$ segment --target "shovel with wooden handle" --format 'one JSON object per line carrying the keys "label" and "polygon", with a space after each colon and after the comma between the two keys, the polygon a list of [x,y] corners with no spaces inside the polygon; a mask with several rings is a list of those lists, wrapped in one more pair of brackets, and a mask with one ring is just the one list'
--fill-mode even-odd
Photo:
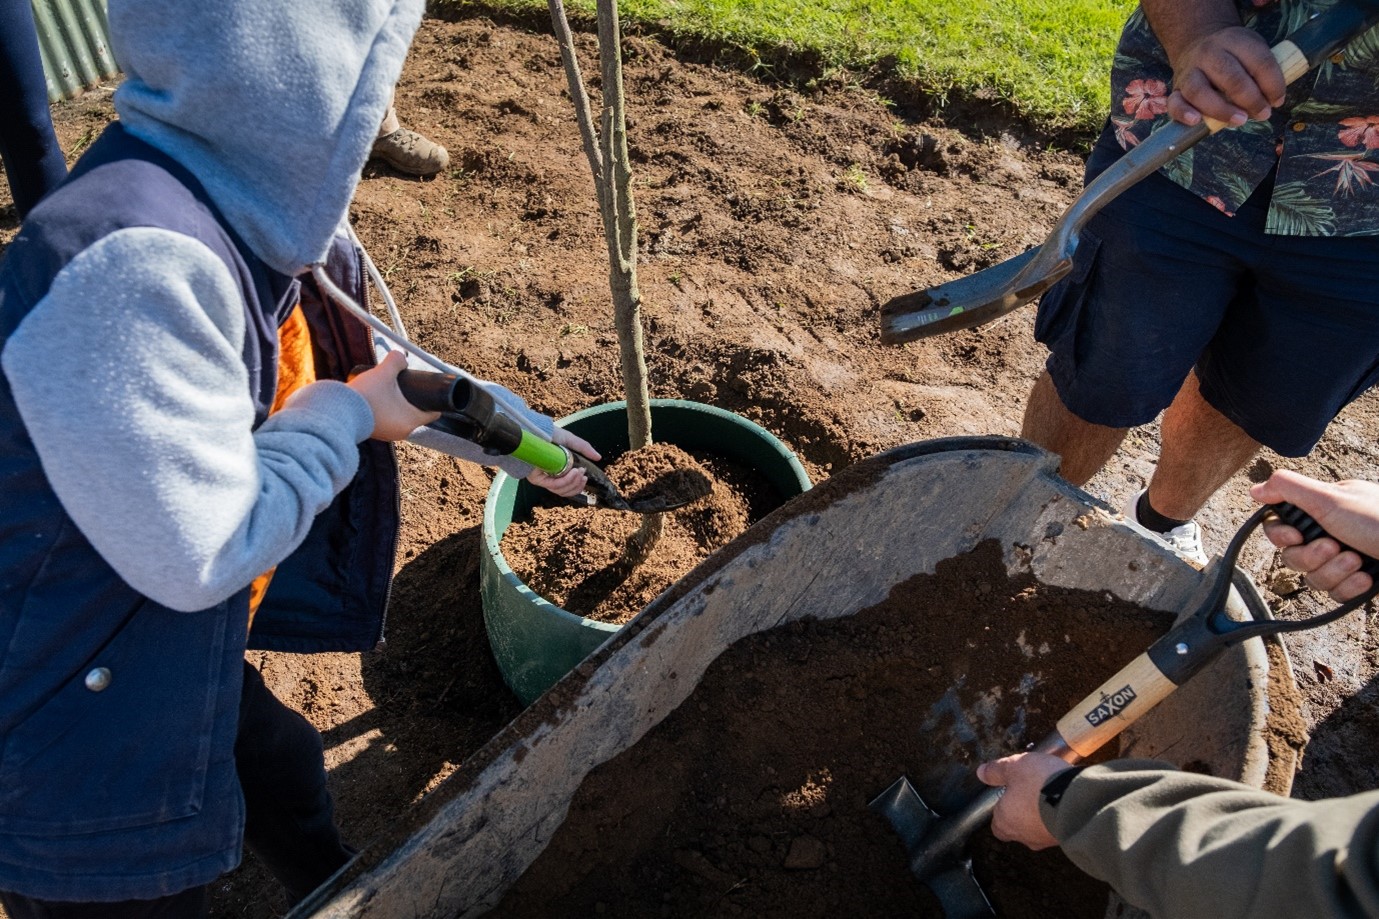
{"label": "shovel with wooden handle", "polygon": [[[1061,217],[1043,244],[975,274],[889,300],[881,309],[881,338],[884,343],[900,343],[973,327],[994,320],[1039,297],[1070,271],[1080,232],[1090,218],[1117,196],[1210,134],[1229,127],[1224,123],[1206,119],[1193,127],[1170,120],[1099,175]],[[1271,49],[1290,84],[1379,21],[1379,0],[1345,0],[1308,21]]]}
{"label": "shovel with wooden handle", "polygon": [[[1319,627],[1348,614],[1379,594],[1379,561],[1362,554],[1362,571],[1370,574],[1375,583],[1368,592],[1325,613],[1301,620],[1281,621],[1272,618],[1267,608],[1251,609],[1252,621],[1235,621],[1225,611],[1239,553],[1250,534],[1271,515],[1300,530],[1306,543],[1328,535],[1314,519],[1292,504],[1282,503],[1262,507],[1235,534],[1223,555],[1208,570],[1210,593],[1202,605],[1070,710],[1033,750],[1074,763],[1096,752],[1233,645],[1250,638]],[[912,872],[936,894],[948,919],[977,919],[995,914],[962,854],[970,834],[987,823],[1005,789],[989,787],[953,815],[941,817],[929,808],[906,776],[902,776],[869,804],[872,809],[884,815],[904,842]]]}

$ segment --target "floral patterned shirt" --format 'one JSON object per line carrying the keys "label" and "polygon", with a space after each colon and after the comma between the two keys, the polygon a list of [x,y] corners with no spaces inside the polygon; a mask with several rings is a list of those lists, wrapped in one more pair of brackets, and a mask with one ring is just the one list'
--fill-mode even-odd
{"label": "floral patterned shirt", "polygon": [[[1276,108],[1267,122],[1251,122],[1204,139],[1163,168],[1165,175],[1228,214],[1233,214],[1278,164],[1265,231],[1279,235],[1346,236],[1379,234],[1379,70],[1379,31],[1378,27],[1354,40],[1342,51],[1290,85],[1284,105]],[[1166,53],[1138,7],[1126,23],[1113,65],[1111,129],[1124,150],[1140,142],[1169,119],[1166,110],[1173,75]],[[1332,6],[1337,0],[1236,0],[1244,23],[1274,45],[1317,12]]]}

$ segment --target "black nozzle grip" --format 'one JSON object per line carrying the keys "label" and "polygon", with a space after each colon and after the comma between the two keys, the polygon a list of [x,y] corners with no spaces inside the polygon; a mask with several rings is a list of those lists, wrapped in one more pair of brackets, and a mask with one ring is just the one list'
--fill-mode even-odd
{"label": "black nozzle grip", "polygon": [[432,424],[434,428],[476,443],[490,455],[510,455],[520,446],[522,438],[521,428],[514,420],[498,412],[491,395],[484,389],[454,374],[403,369],[398,376],[398,385],[405,398],[413,405],[425,411],[440,412],[442,417]]}
{"label": "black nozzle grip", "polygon": [[455,412],[454,392],[458,378],[455,374],[450,374],[406,369],[401,371],[397,378],[399,388],[409,403],[421,410],[433,412]]}

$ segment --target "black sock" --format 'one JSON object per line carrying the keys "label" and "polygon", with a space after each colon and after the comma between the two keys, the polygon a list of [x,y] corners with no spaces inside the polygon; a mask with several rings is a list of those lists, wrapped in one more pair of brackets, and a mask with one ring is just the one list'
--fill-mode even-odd
{"label": "black sock", "polygon": [[1136,516],[1140,525],[1154,532],[1164,533],[1190,522],[1166,517],[1153,509],[1148,500],[1148,494],[1147,490],[1139,496],[1136,508]]}

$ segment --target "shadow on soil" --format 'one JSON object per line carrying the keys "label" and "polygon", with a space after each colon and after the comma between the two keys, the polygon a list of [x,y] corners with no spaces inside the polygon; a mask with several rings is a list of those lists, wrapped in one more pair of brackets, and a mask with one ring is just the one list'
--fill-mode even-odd
{"label": "shadow on soil", "polygon": [[1379,682],[1371,682],[1345,700],[1324,720],[1315,727],[1305,750],[1302,767],[1294,782],[1293,797],[1315,799],[1353,794],[1379,787],[1379,763],[1374,756],[1374,738],[1379,735]]}

